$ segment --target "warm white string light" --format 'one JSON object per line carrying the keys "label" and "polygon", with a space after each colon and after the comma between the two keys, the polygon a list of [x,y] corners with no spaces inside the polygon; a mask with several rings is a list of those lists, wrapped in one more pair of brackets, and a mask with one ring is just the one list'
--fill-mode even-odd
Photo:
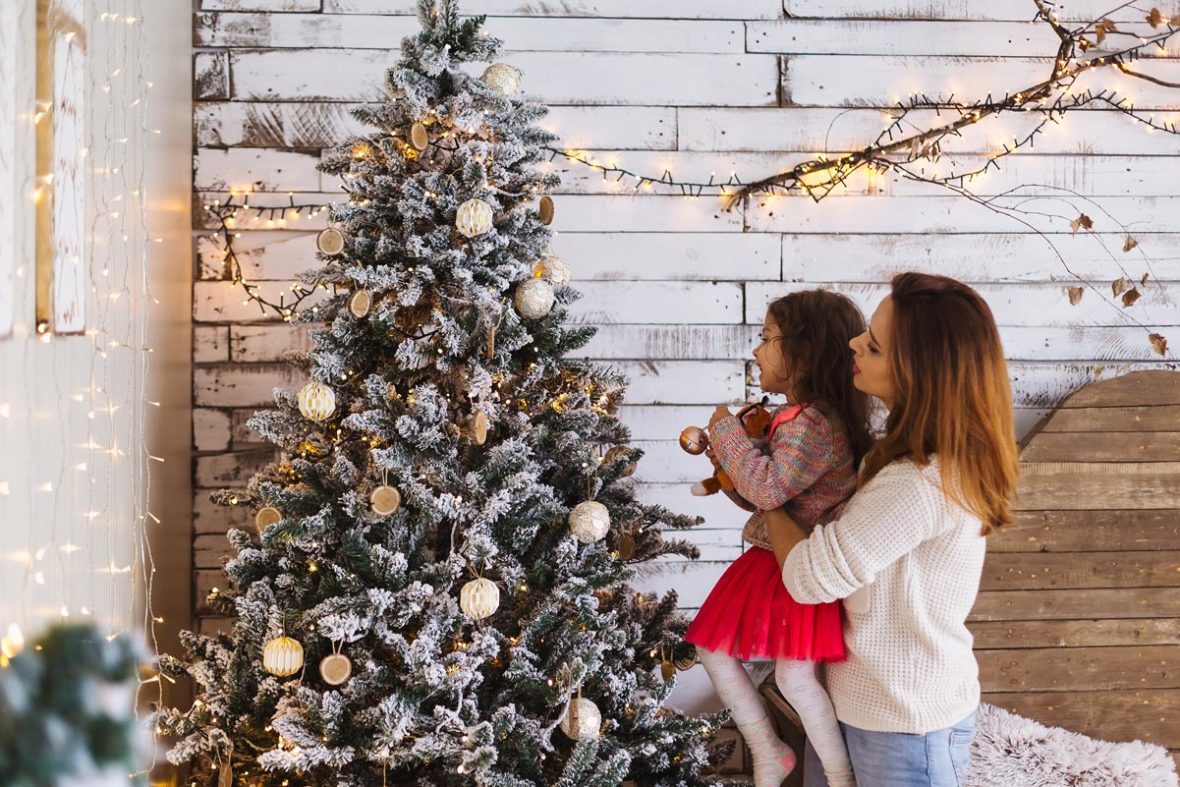
{"label": "warm white string light", "polygon": [[[0,342],[0,363],[7,367],[0,377],[0,510],[9,538],[0,537],[0,630],[5,630],[1,658],[17,648],[13,643],[57,620],[93,619],[111,639],[124,636],[145,637],[154,656],[156,615],[151,604],[155,571],[146,523],[159,520],[150,509],[152,455],[146,430],[151,352],[149,327],[154,298],[149,287],[149,239],[145,165],[153,131],[148,126],[148,55],[143,23],[143,0],[100,0],[86,5],[86,140],[79,140],[86,169],[86,331],[80,336],[38,335],[31,330],[33,271],[19,268],[14,276],[16,315],[12,339]],[[32,196],[16,209],[17,237],[0,239],[26,255],[32,248],[34,201],[51,194],[52,183],[29,166],[19,173],[22,193]],[[52,105],[39,105],[31,87],[22,87],[19,96],[18,160],[31,162],[35,125],[54,122]],[[33,73],[36,0],[21,0],[12,41],[18,47],[22,73]],[[153,692],[164,691],[156,678],[140,685],[157,684]]]}

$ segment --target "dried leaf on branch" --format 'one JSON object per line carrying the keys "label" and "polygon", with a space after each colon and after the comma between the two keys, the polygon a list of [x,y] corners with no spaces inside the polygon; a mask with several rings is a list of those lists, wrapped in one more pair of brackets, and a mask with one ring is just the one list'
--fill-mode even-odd
{"label": "dried leaf on branch", "polygon": [[1123,250],[1125,252],[1129,252],[1135,248],[1138,244],[1138,242],[1132,235],[1127,235],[1124,243]]}
{"label": "dried leaf on branch", "polygon": [[1159,28],[1163,22],[1163,16],[1161,11],[1157,8],[1152,8],[1150,12],[1146,18],[1149,24],[1154,28]]}
{"label": "dried leaf on branch", "polygon": [[1125,293],[1123,293],[1122,299],[1122,303],[1124,307],[1131,307],[1141,296],[1141,294],[1137,288],[1133,288]]}
{"label": "dried leaf on branch", "polygon": [[1084,287],[1080,286],[1075,287],[1069,287],[1068,292],[1069,298],[1071,305],[1077,305],[1081,302],[1084,292]]}
{"label": "dried leaf on branch", "polygon": [[1144,273],[1140,281],[1140,286],[1146,286],[1149,278],[1149,273]]}
{"label": "dried leaf on branch", "polygon": [[1162,356],[1166,356],[1168,344],[1166,337],[1152,332],[1149,337],[1151,345],[1156,353]]}
{"label": "dried leaf on branch", "polygon": [[1084,213],[1082,213],[1070,223],[1071,230],[1075,233],[1081,228],[1088,230],[1092,229],[1093,225],[1092,219]]}
{"label": "dried leaf on branch", "polygon": [[1121,295],[1129,289],[1132,288],[1130,282],[1125,276],[1116,280],[1112,284],[1112,292],[1115,297]]}

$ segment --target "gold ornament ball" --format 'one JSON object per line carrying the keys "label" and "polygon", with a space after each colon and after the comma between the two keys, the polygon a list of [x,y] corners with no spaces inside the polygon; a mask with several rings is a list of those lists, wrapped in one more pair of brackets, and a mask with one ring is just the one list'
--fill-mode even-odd
{"label": "gold ornament ball", "polygon": [[561,729],[572,741],[597,737],[600,733],[602,722],[601,712],[595,703],[590,700],[580,697],[571,698],[568,710],[561,720]]}
{"label": "gold ornament ball", "polygon": [[465,202],[458,208],[455,225],[457,230],[468,239],[487,233],[493,226],[493,212],[491,206],[486,202],[476,197]]}
{"label": "gold ornament ball", "polygon": [[611,521],[608,509],[602,504],[596,501],[586,501],[576,506],[569,514],[568,523],[571,531],[582,544],[593,544],[603,539],[609,531]]}
{"label": "gold ornament ball", "polygon": [[700,455],[706,451],[709,443],[707,434],[703,429],[693,426],[683,430],[679,438],[679,443],[683,450],[692,455]]}
{"label": "gold ornament ball", "polygon": [[518,284],[514,298],[514,304],[518,313],[526,319],[540,319],[549,314],[555,302],[555,294],[551,285],[546,280],[533,278]]}
{"label": "gold ornament ball", "polygon": [[326,657],[321,661],[319,669],[321,676],[326,683],[333,686],[339,686],[346,682],[351,675],[352,669],[351,661],[345,656],[341,654],[333,654]]}
{"label": "gold ornament ball", "polygon": [[387,485],[383,485],[375,488],[370,497],[371,509],[380,516],[387,516],[396,512],[400,506],[401,500],[400,492],[396,488]]}
{"label": "gold ornament ball", "polygon": [[263,665],[267,672],[278,677],[286,677],[296,673],[303,667],[303,648],[299,642],[291,638],[284,636],[267,641],[263,651]]}
{"label": "gold ornament ball", "polygon": [[283,518],[281,512],[276,508],[272,506],[265,506],[256,513],[255,519],[256,529],[260,535],[269,527],[279,522]]}
{"label": "gold ornament ball", "polygon": [[335,256],[339,254],[343,251],[345,243],[343,234],[340,230],[333,227],[329,227],[321,231],[317,237],[317,246],[320,252],[327,256]]}
{"label": "gold ornament ball", "polygon": [[305,417],[313,421],[320,422],[332,416],[335,410],[335,394],[330,387],[317,381],[312,381],[303,387],[299,392],[297,397],[300,411]]}
{"label": "gold ornament ball", "polygon": [[498,610],[500,595],[499,590],[495,583],[485,578],[478,578],[465,584],[460,593],[460,606],[463,612],[474,620],[481,620],[494,614]]}
{"label": "gold ornament ball", "polygon": [[561,257],[554,255],[544,255],[534,268],[534,278],[547,280],[555,287],[564,287],[569,283],[572,277],[572,270],[570,265]]}
{"label": "gold ornament ball", "polygon": [[502,95],[511,98],[520,94],[522,79],[522,74],[516,67],[503,63],[498,63],[490,66],[485,70],[481,78],[486,85]]}

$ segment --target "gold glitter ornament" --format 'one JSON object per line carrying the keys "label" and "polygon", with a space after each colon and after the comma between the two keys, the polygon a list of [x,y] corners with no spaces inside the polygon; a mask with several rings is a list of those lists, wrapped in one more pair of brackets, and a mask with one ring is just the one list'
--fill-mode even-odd
{"label": "gold glitter ornament", "polygon": [[516,67],[503,63],[497,63],[488,67],[483,73],[481,79],[486,85],[502,95],[510,98],[518,96],[521,90],[522,74]]}
{"label": "gold glitter ornament", "polygon": [[596,501],[586,501],[578,505],[569,512],[568,523],[571,531],[582,544],[590,544],[595,543],[603,539],[609,531],[611,521],[608,509],[602,504]]}
{"label": "gold glitter ornament", "polygon": [[551,285],[545,280],[533,278],[523,281],[517,286],[514,298],[514,305],[518,313],[526,319],[539,319],[545,317],[551,310],[555,302],[555,294]]}

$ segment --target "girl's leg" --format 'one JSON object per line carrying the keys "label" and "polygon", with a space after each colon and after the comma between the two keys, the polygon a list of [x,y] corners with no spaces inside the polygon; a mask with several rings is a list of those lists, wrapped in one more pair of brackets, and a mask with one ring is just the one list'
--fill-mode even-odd
{"label": "girl's leg", "polygon": [[757,690],[745,669],[738,660],[724,653],[708,651],[698,648],[699,659],[705,668],[719,697],[733,711],[733,719],[751,752],[754,762],[755,787],[780,787],[782,782],[795,768],[796,755],[776,734]]}
{"label": "girl's leg", "polygon": [[823,764],[823,769],[830,787],[855,787],[852,766],[842,733],[830,697],[818,680],[815,663],[810,661],[780,660],[776,665],[776,682],[783,695],[799,715],[808,738]]}

